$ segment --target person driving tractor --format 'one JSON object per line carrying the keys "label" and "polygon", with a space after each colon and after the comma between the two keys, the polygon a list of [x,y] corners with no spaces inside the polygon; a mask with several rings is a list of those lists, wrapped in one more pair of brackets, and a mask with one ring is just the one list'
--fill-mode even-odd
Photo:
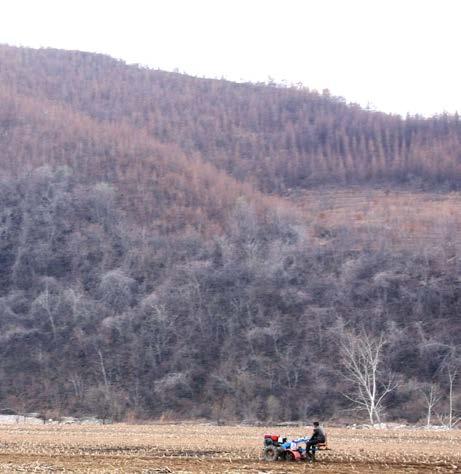
{"label": "person driving tractor", "polygon": [[326,443],[326,434],[324,429],[317,420],[316,422],[313,423],[313,433],[310,438],[306,440],[306,454],[307,454],[314,450],[313,446],[314,447],[320,444]]}
{"label": "person driving tractor", "polygon": [[[313,422],[314,429],[312,435],[299,438],[290,441],[287,437],[267,434],[264,437],[264,443],[263,456],[266,461],[289,460],[293,461],[300,460],[305,460],[309,462],[315,461],[315,454],[318,449],[328,449],[326,445],[326,434],[324,428],[320,426],[320,422]],[[306,443],[306,448],[304,449],[299,445]]]}

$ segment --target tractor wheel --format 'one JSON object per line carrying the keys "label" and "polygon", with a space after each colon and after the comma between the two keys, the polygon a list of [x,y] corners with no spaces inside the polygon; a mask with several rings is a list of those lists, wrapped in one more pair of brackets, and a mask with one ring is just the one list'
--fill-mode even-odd
{"label": "tractor wheel", "polygon": [[292,451],[287,450],[284,454],[284,460],[287,461],[295,461],[295,456]]}
{"label": "tractor wheel", "polygon": [[268,446],[264,448],[263,453],[263,460],[268,461],[272,462],[277,460],[279,456],[279,451],[277,447],[273,446]]}

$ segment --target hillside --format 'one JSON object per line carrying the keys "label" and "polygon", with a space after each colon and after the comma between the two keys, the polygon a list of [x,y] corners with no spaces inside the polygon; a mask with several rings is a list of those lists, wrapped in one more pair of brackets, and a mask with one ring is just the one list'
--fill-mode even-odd
{"label": "hillside", "polygon": [[100,121],[108,122],[121,121],[146,131],[164,143],[176,143],[186,153],[197,152],[238,179],[255,182],[262,190],[283,192],[294,187],[307,187],[324,183],[397,182],[425,182],[439,186],[443,184],[457,188],[461,177],[461,159],[459,153],[461,141],[461,124],[458,117],[442,116],[432,119],[402,118],[375,112],[370,112],[347,104],[341,99],[303,89],[275,87],[201,79],[126,65],[109,57],[87,53],[9,48],[4,46],[0,50],[0,60],[5,66],[0,73],[1,84],[13,87],[21,94],[37,96],[64,103]]}
{"label": "hillside", "polygon": [[249,186],[238,182],[198,156],[189,157],[175,144],[164,145],[151,137],[142,129],[138,130],[125,123],[101,122],[68,106],[49,99],[21,95],[6,87],[0,87],[0,121],[2,128],[0,139],[2,172],[6,176],[17,176],[46,164],[52,167],[68,166],[86,183],[110,182],[122,191],[120,198],[123,208],[132,219],[144,225],[160,226],[164,231],[174,231],[189,226],[222,228],[225,221],[224,216],[229,213],[238,197],[246,198],[264,208],[264,198]]}
{"label": "hillside", "polygon": [[344,351],[348,341],[385,339],[379,373],[381,391],[389,374],[396,383],[382,408],[382,417],[418,421],[426,415],[424,394],[433,383],[441,393],[437,413],[445,420],[449,409],[461,410],[458,379],[449,391],[448,374],[460,366],[461,308],[461,125],[458,116],[407,119],[361,109],[341,99],[303,89],[202,79],[129,65],[105,56],[87,53],[0,46],[0,406],[22,411],[39,411],[51,416],[82,413],[114,418],[197,417],[278,421],[308,417],[351,418],[349,398],[355,387],[344,372]]}

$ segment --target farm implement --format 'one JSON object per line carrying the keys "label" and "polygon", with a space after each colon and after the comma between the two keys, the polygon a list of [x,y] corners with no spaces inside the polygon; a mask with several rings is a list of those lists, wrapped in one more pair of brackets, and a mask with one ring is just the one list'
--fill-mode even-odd
{"label": "farm implement", "polygon": [[320,443],[307,450],[300,446],[310,439],[308,438],[301,438],[291,441],[284,437],[266,434],[264,437],[263,460],[272,462],[277,461],[315,461],[316,452],[329,449],[326,443]]}

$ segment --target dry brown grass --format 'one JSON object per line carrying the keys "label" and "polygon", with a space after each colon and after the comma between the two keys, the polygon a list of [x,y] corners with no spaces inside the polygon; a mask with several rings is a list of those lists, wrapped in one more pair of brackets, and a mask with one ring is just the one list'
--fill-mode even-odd
{"label": "dry brown grass", "polygon": [[311,224],[312,236],[320,240],[325,239],[325,231],[337,232],[346,229],[357,242],[373,239],[377,245],[391,246],[395,248],[404,248],[409,246],[430,247],[436,242],[450,242],[461,247],[461,193],[431,193],[375,189],[351,188],[349,189],[325,189],[306,192],[291,199],[302,211],[307,222]]}
{"label": "dry brown grass", "polygon": [[0,426],[0,472],[9,473],[14,472],[143,473],[173,472],[178,473],[275,473],[317,471],[334,473],[365,472],[461,472],[461,431],[441,432],[417,430],[393,431],[329,429],[329,444],[332,450],[320,453],[316,464],[279,462],[269,463],[260,460],[264,432],[281,433],[294,437],[303,434],[302,429],[286,431],[282,428],[242,427],[220,427],[201,424],[155,425],[132,425],[118,424],[110,426],[53,425],[37,426],[16,425]]}

